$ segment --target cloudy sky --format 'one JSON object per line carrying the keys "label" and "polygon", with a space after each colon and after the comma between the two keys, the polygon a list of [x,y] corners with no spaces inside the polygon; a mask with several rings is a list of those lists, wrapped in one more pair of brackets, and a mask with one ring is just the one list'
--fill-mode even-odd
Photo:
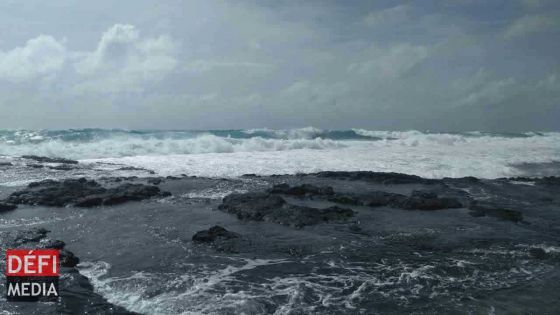
{"label": "cloudy sky", "polygon": [[60,0],[0,0],[0,128],[69,128],[92,127],[146,129],[195,129],[290,128],[294,127],[443,130],[448,131],[473,130],[499,131],[560,130],[560,1],[552,0],[331,1],[186,0],[82,1]]}

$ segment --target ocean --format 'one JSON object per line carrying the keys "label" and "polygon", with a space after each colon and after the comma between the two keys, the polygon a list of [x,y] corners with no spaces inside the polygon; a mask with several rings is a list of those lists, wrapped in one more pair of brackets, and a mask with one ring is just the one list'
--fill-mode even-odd
{"label": "ocean", "polygon": [[[23,155],[34,155],[77,159],[91,171],[88,175],[95,176],[94,170],[108,170],[111,164],[151,170],[162,177],[183,174],[208,177],[223,177],[230,178],[250,173],[260,175],[307,173],[330,170],[345,171],[363,170],[406,173],[432,178],[475,176],[485,178],[559,175],[557,162],[560,161],[560,132],[490,133],[485,132],[439,133],[416,131],[375,131],[360,129],[338,130],[326,130],[309,127],[297,129],[275,130],[268,129],[191,131],[187,130],[132,130],[110,129],[26,130],[0,130],[0,157],[7,162]],[[26,180],[24,173],[20,176],[4,174],[0,176],[0,184],[20,183]]]}

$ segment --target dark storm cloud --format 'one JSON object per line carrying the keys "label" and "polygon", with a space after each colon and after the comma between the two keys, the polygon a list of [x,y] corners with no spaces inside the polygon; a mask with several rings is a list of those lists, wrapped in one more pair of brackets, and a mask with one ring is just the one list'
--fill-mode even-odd
{"label": "dark storm cloud", "polygon": [[324,128],[342,128],[518,131],[523,130],[558,130],[560,126],[560,10],[559,2],[541,0],[497,1],[306,1],[99,1],[5,1],[0,6],[0,128],[48,128],[93,127],[215,129],[264,127],[285,128],[311,125]]}

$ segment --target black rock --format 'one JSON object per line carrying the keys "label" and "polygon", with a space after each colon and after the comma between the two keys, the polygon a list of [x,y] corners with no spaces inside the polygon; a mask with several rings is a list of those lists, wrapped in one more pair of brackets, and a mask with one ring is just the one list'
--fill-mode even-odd
{"label": "black rock", "polygon": [[504,208],[490,203],[486,203],[478,201],[473,201],[469,207],[470,210],[472,210],[470,214],[476,217],[489,216],[499,218],[499,219],[511,221],[516,223],[523,220],[523,216],[521,212],[514,210]]}
{"label": "black rock", "polygon": [[464,206],[457,199],[453,198],[439,198],[436,193],[431,192],[427,191],[413,191],[410,197],[405,200],[401,204],[397,204],[397,206],[406,209],[431,210],[449,209],[456,208],[460,208]]}
{"label": "black rock", "polygon": [[106,189],[102,187],[95,181],[89,181],[84,178],[78,179],[69,179],[62,181],[47,180],[39,182],[35,182],[28,185],[27,189],[12,193],[7,199],[7,201],[16,204],[26,204],[35,205],[56,206],[61,207],[72,203],[79,199],[89,195],[105,193]]}
{"label": "black rock", "polygon": [[540,259],[545,259],[549,256],[546,251],[541,248],[531,248],[529,249],[529,253],[533,258]]}
{"label": "black rock", "polygon": [[230,194],[223,199],[223,203],[219,207],[219,209],[230,213],[236,214],[239,219],[244,220],[262,221],[267,212],[283,207],[286,203],[284,199],[278,196],[262,193],[246,193],[244,194]]}
{"label": "black rock", "polygon": [[157,185],[159,185],[162,181],[162,179],[160,178],[154,177],[156,178],[148,178],[147,181],[148,184]]}
{"label": "black rock", "polygon": [[79,258],[75,256],[72,252],[64,249],[60,251],[60,258],[59,256],[60,262],[60,266],[63,267],[75,267],[80,262]]}
{"label": "black rock", "polygon": [[547,186],[560,186],[560,177],[552,176],[548,176],[550,177],[544,177],[538,180],[537,183],[537,184]]}
{"label": "black rock", "polygon": [[104,200],[103,197],[95,195],[91,195],[93,196],[89,196],[82,198],[78,199],[74,204],[74,206],[79,207],[84,207],[86,208],[99,206],[103,205]]}
{"label": "black rock", "polygon": [[239,238],[240,236],[238,233],[231,232],[220,226],[214,226],[207,230],[203,230],[196,233],[191,239],[196,242],[206,243],[210,243],[215,241],[218,239],[226,240],[228,239]]}
{"label": "black rock", "polygon": [[360,197],[355,195],[347,194],[336,194],[331,196],[326,200],[333,202],[341,204],[352,205],[360,206],[364,205],[364,200]]}
{"label": "black rock", "polygon": [[25,155],[21,158],[28,159],[43,163],[52,163],[73,164],[77,164],[80,162],[73,160],[61,158],[52,158],[40,156],[30,155]]}
{"label": "black rock", "polygon": [[114,205],[124,203],[130,201],[138,201],[151,198],[160,195],[160,190],[158,187],[154,186],[138,184],[123,184],[123,185],[113,188],[107,190],[103,197],[103,205]]}
{"label": "black rock", "polygon": [[58,249],[60,250],[64,248],[66,244],[63,241],[59,240],[49,240],[45,243],[44,243],[42,247],[48,249]]}
{"label": "black rock", "polygon": [[0,162],[0,166],[13,166],[13,164],[9,162]]}
{"label": "black rock", "polygon": [[61,164],[63,165],[52,166],[48,166],[49,169],[58,170],[66,171],[71,170],[76,168],[67,164]]}
{"label": "black rock", "polygon": [[368,194],[364,199],[363,204],[370,207],[375,207],[386,206],[399,208],[403,207],[401,205],[407,200],[406,196],[401,194],[385,192],[383,191],[375,191]]}
{"label": "black rock", "polygon": [[13,241],[16,246],[25,244],[29,243],[38,242],[45,238],[50,231],[47,230],[43,228],[34,228],[30,230],[18,231]]}
{"label": "black rock", "polygon": [[113,188],[105,188],[95,181],[82,178],[78,179],[68,179],[61,181],[48,180],[32,183],[28,185],[27,189],[12,193],[5,201],[15,204],[23,204],[53,206],[59,207],[69,205],[74,205],[80,207],[92,207],[102,205],[113,205],[131,201],[137,201],[163,195],[158,187],[150,185],[136,184],[127,183]]}
{"label": "black rock", "polygon": [[344,204],[360,206],[379,207],[388,207],[412,210],[436,210],[441,209],[460,208],[464,206],[456,198],[444,198],[438,197],[436,193],[428,191],[415,191],[408,197],[404,195],[400,194],[381,191],[374,191],[363,195],[351,194],[336,194],[329,197],[328,201]]}
{"label": "black rock", "polygon": [[283,184],[274,185],[269,191],[271,193],[290,195],[297,196],[304,196],[323,195],[327,196],[334,195],[334,191],[333,188],[328,186],[324,187],[320,187],[309,184],[303,184],[299,186],[290,187],[288,184],[283,183]]}
{"label": "black rock", "polygon": [[357,180],[370,181],[376,182],[384,184],[425,184],[434,183],[438,180],[427,179],[414,175],[403,174],[390,172],[391,173],[382,172],[360,171],[349,172],[345,171],[326,171],[314,174],[319,177],[331,178],[340,179]]}
{"label": "black rock", "polygon": [[3,212],[5,212],[17,209],[17,205],[16,205],[9,203],[4,203],[0,202],[0,213]]}
{"label": "black rock", "polygon": [[224,198],[223,202],[219,207],[220,210],[236,215],[240,220],[267,221],[300,228],[304,226],[313,225],[325,222],[336,221],[344,221],[353,216],[353,210],[336,207],[332,207],[324,209],[320,209],[287,204],[285,200],[278,196],[265,193],[247,193],[245,194],[232,194]]}

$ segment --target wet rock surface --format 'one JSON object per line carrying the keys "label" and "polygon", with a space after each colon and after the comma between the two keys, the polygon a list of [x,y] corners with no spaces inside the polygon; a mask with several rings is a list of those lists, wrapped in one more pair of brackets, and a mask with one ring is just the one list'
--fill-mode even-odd
{"label": "wet rock surface", "polygon": [[318,177],[327,178],[339,179],[358,180],[375,182],[385,184],[414,184],[412,183],[425,184],[436,183],[438,180],[426,179],[419,176],[391,172],[387,173],[381,172],[359,171],[352,172],[340,171],[326,171],[314,174],[310,174]]}
{"label": "wet rock surface", "polygon": [[401,194],[382,191],[373,191],[366,194],[348,193],[336,193],[333,188],[328,186],[322,187],[307,184],[291,187],[284,182],[283,184],[274,185],[268,192],[272,194],[281,194],[302,197],[318,197],[336,203],[349,205],[375,207],[388,207],[412,210],[434,210],[462,208],[463,204],[456,198],[448,197],[440,197],[436,192],[415,190],[408,196]]}
{"label": "wet rock surface", "polygon": [[[75,255],[64,254],[64,266],[64,299],[57,305],[43,306],[36,304],[14,311],[11,304],[0,302],[0,310],[12,313],[68,314],[126,312],[106,301],[146,314],[238,314],[286,313],[291,314],[415,314],[476,314],[501,313],[554,314],[560,286],[560,188],[553,179],[503,179],[449,178],[430,180],[387,173],[355,172],[337,172],[327,175],[307,174],[301,175],[247,176],[237,179],[215,179],[188,177],[158,178],[158,188],[174,193],[172,197],[156,202],[146,201],[94,209],[19,206],[17,210],[0,213],[0,240],[3,247],[32,247],[71,250]],[[128,176],[97,179],[90,190],[115,188],[121,185],[157,184],[148,178]],[[19,188],[0,188],[1,196],[6,197]],[[8,241],[4,232],[18,230]],[[104,203],[102,198],[90,204]]]}
{"label": "wet rock surface", "polygon": [[248,193],[246,194],[232,194],[224,198],[222,203],[219,207],[220,210],[236,215],[241,220],[264,221],[272,222],[299,228],[306,226],[327,222],[345,221],[352,217],[354,213],[351,209],[340,208],[336,206],[322,209],[288,204],[282,197],[266,193]]}
{"label": "wet rock surface", "polygon": [[210,245],[220,252],[236,253],[240,252],[243,241],[240,234],[226,230],[226,229],[220,226],[214,226],[208,229],[200,231],[194,234],[192,238],[192,242],[203,244]]}
{"label": "wet rock surface", "polygon": [[523,214],[519,211],[504,208],[496,204],[475,201],[470,205],[471,215],[477,217],[481,217],[486,216],[495,217],[504,220],[511,221],[516,223],[523,220]]}
{"label": "wet rock surface", "polygon": [[12,204],[10,203],[6,203],[0,202],[0,213],[3,212],[14,210],[17,208],[17,205]]}
{"label": "wet rock surface", "polygon": [[51,163],[72,164],[76,164],[80,163],[78,161],[62,158],[53,158],[41,156],[31,155],[23,155],[22,158],[42,163]]}
{"label": "wet rock surface", "polygon": [[157,186],[149,185],[126,183],[115,187],[107,188],[103,187],[96,181],[81,178],[79,179],[68,179],[60,181],[50,180],[46,180],[29,184],[27,188],[10,194],[6,200],[6,203],[17,204],[40,205],[58,207],[73,205],[77,207],[92,207],[104,205],[107,206],[119,204],[131,201],[138,201],[159,196],[168,196],[169,194],[161,191]]}

